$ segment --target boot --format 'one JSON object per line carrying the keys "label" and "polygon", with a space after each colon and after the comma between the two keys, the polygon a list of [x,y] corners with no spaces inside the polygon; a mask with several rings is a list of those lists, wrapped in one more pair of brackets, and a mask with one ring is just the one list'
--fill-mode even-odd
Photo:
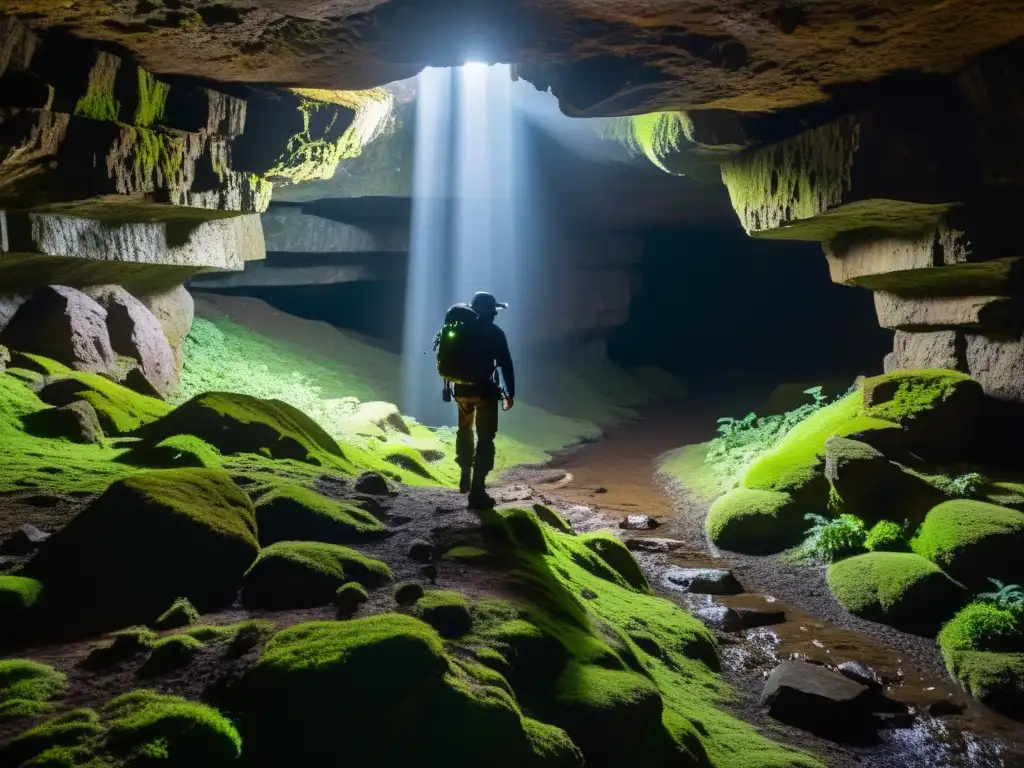
{"label": "boot", "polygon": [[495,505],[495,500],[487,494],[485,487],[485,476],[474,476],[468,499],[468,505],[470,509],[475,509],[480,510],[493,508]]}
{"label": "boot", "polygon": [[471,491],[472,484],[471,479],[471,470],[467,468],[461,470],[461,473],[459,487],[459,493],[466,494]]}

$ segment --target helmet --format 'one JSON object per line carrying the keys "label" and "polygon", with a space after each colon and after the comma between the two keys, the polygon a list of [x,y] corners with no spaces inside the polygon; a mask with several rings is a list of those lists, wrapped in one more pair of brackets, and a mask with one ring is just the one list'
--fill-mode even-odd
{"label": "helmet", "polygon": [[473,297],[471,302],[471,306],[473,310],[482,315],[496,315],[499,308],[507,308],[508,304],[497,302],[494,296],[490,293],[481,291],[476,293]]}

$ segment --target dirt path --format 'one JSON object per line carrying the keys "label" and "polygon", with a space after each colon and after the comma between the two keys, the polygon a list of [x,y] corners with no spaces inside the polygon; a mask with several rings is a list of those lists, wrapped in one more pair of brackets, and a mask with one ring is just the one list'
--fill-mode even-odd
{"label": "dirt path", "polygon": [[[723,646],[724,672],[737,691],[736,715],[763,728],[769,736],[818,753],[828,765],[989,767],[1024,765],[1024,727],[974,702],[942,673],[931,639],[917,638],[853,619],[833,603],[819,569],[780,566],[773,558],[749,558],[711,551],[702,533],[707,501],[690,497],[680,488],[669,493],[655,477],[655,463],[660,455],[679,446],[706,441],[715,435],[716,416],[740,410],[726,403],[708,404],[688,402],[647,412],[641,421],[612,430],[603,441],[581,447],[553,461],[549,467],[572,474],[561,484],[533,486],[539,495],[562,508],[584,505],[595,512],[591,527],[615,526],[626,514],[648,514],[662,525],[650,532],[624,532],[624,538],[652,537],[676,539],[683,545],[673,553],[635,552],[660,593],[697,613],[721,611],[721,606],[785,612],[785,620],[772,626],[718,634]],[[781,661],[794,657],[832,666],[853,660],[873,668],[885,683],[885,695],[894,702],[894,713],[874,744],[843,747],[770,720],[757,702],[766,674]],[[685,594],[661,576],[671,566],[731,569],[749,592],[722,598]],[[955,712],[939,717],[929,712]]]}

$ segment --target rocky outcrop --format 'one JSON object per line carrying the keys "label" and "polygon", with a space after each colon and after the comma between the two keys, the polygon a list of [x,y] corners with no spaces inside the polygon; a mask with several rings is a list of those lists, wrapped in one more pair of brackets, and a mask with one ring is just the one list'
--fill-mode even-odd
{"label": "rocky outcrop", "polygon": [[144,5],[86,3],[54,6],[33,0],[16,0],[5,7],[16,13],[31,12],[38,27],[56,26],[86,38],[103,40],[135,53],[154,71],[204,76],[225,81],[288,82],[323,88],[363,88],[411,76],[423,67],[462,64],[468,46],[483,39],[493,60],[521,62],[517,74],[543,88],[552,87],[569,114],[604,115],[700,106],[766,112],[825,99],[834,86],[869,81],[893,72],[953,71],[981,52],[1022,36],[1024,26],[1015,2],[953,3],[938,11],[923,1],[887,6],[850,2],[758,4],[729,0],[704,7],[684,7],[674,3],[523,0],[514,4],[467,3],[459,0],[412,0],[398,4],[381,0],[327,5],[309,0],[287,3],[225,3],[201,0],[185,9]]}
{"label": "rocky outcrop", "polygon": [[376,225],[368,224],[355,225],[305,213],[298,207],[283,207],[273,207],[261,217],[267,250],[274,253],[298,253],[302,254],[395,252],[407,252],[409,248],[409,226],[400,222],[384,221]]}
{"label": "rocky outcrop", "polygon": [[965,371],[966,363],[961,342],[956,331],[940,331],[916,333],[897,331],[894,337],[894,349],[884,358],[884,372],[888,373],[895,370],[906,369],[940,368]]}
{"label": "rocky outcrop", "polygon": [[178,373],[170,345],[157,318],[141,302],[119,286],[104,286],[86,291],[106,310],[106,323],[113,351],[119,355],[131,358],[137,362],[139,372],[148,384],[148,388],[159,397],[166,397],[178,388]]}
{"label": "rocky outcrop", "polygon": [[113,374],[116,362],[106,325],[106,312],[97,302],[75,289],[62,286],[50,286],[33,295],[23,303],[0,335],[0,342],[15,350],[42,355],[80,371]]}

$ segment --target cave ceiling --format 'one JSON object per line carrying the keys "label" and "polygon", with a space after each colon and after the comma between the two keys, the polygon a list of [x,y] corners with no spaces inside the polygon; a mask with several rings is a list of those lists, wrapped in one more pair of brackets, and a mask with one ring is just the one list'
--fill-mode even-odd
{"label": "cave ceiling", "polygon": [[1024,36],[1024,1],[996,0],[702,0],[298,0],[4,0],[4,10],[18,15],[37,29],[52,29],[105,43],[111,50],[131,53],[156,74],[204,77],[224,82],[267,83],[329,89],[362,89],[409,77],[425,65],[453,65],[470,58],[519,63],[519,75],[542,88],[551,87],[567,115],[599,116],[702,107],[757,112],[779,110],[820,102],[845,84],[872,81],[897,72],[952,72],[978,54]]}

